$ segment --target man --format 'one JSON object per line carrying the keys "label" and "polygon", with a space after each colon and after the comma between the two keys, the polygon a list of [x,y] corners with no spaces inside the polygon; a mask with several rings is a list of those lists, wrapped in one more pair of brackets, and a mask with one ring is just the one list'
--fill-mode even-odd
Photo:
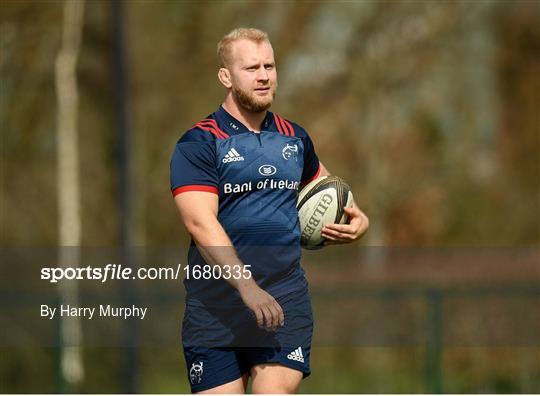
{"label": "man", "polygon": [[[221,65],[217,77],[226,90],[226,97],[219,109],[187,131],[177,143],[171,162],[171,189],[184,224],[192,238],[188,261],[190,267],[185,282],[187,293],[182,337],[189,378],[193,392],[210,393],[244,393],[250,376],[254,393],[292,393],[296,391],[302,378],[310,374],[309,363],[312,329],[311,307],[304,273],[300,265],[300,235],[296,207],[297,187],[330,172],[318,161],[311,139],[303,128],[269,111],[277,89],[277,74],[273,50],[266,33],[256,29],[239,28],[229,33],[218,43],[218,55]],[[350,219],[348,225],[329,224],[322,230],[328,244],[348,243],[358,239],[368,228],[368,218],[355,206],[345,209]]]}

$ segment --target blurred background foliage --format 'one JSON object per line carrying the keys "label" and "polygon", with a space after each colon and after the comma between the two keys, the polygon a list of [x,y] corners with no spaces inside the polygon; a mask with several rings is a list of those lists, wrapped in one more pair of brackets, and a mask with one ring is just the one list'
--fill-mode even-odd
{"label": "blurred background foliage", "polygon": [[[312,135],[318,153],[330,170],[352,183],[358,201],[373,220],[365,243],[375,245],[432,245],[461,244],[508,245],[535,244],[539,241],[538,166],[539,140],[538,125],[540,38],[538,1],[223,1],[131,1],[125,3],[130,119],[134,157],[133,198],[136,209],[136,243],[142,245],[178,244],[183,231],[168,192],[168,164],[175,141],[194,123],[218,107],[224,92],[217,81],[215,47],[222,34],[237,26],[256,26],[268,31],[275,48],[280,84],[275,110],[305,127]],[[2,79],[0,122],[2,126],[3,209],[2,242],[8,244],[55,244],[57,239],[55,173],[56,103],[54,87],[54,59],[59,49],[63,2],[57,1],[6,0],[1,5]],[[86,2],[83,39],[78,68],[80,99],[80,132],[83,241],[85,245],[115,244],[118,239],[118,215],[117,144],[113,118],[110,2],[90,1]]]}
{"label": "blurred background foliage", "polygon": [[[274,110],[309,130],[320,158],[330,170],[351,183],[358,204],[370,216],[371,229],[357,249],[368,246],[539,246],[540,3],[534,0],[416,1],[211,1],[131,0],[124,2],[128,92],[128,115],[131,137],[134,244],[155,246],[185,244],[187,240],[169,192],[169,162],[174,144],[186,129],[216,109],[225,94],[217,81],[216,42],[227,32],[237,26],[253,26],[268,31],[275,49],[280,85]],[[3,0],[0,4],[0,106],[2,187],[1,196],[1,245],[9,246],[57,245],[56,136],[56,101],[53,66],[60,46],[64,1]],[[83,246],[116,246],[120,240],[119,183],[117,165],[119,147],[114,121],[111,1],[85,1],[82,45],[78,63],[80,176]],[[301,390],[315,392],[421,392],[427,390],[415,374],[423,369],[416,349],[359,348],[357,353],[321,348],[315,371]],[[537,392],[540,388],[538,348],[444,352],[444,364],[451,376],[442,389],[446,392]],[[12,359],[1,359],[2,391],[55,392],[54,350],[6,351]],[[141,392],[179,392],[187,389],[180,350],[141,350]],[[122,389],[116,373],[118,350],[86,350],[87,379],[78,391],[111,393]]]}

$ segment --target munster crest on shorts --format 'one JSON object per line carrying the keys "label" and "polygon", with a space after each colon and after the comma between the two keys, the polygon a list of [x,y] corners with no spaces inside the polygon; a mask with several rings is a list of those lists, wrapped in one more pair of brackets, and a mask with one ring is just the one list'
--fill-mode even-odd
{"label": "munster crest on shorts", "polygon": [[294,158],[296,162],[297,160],[298,150],[298,146],[295,144],[292,145],[286,144],[282,151],[282,155],[285,160],[289,160],[290,158]]}
{"label": "munster crest on shorts", "polygon": [[203,362],[199,362],[198,364],[194,363],[192,365],[189,372],[190,380],[192,384],[197,384],[201,382],[202,381],[203,369]]}

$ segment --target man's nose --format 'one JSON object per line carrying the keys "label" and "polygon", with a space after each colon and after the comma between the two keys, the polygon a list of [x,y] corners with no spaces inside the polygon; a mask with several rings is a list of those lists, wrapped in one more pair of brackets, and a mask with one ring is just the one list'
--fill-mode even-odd
{"label": "man's nose", "polygon": [[267,69],[263,67],[259,69],[257,76],[257,80],[262,81],[267,81],[269,78],[268,71],[266,70]]}

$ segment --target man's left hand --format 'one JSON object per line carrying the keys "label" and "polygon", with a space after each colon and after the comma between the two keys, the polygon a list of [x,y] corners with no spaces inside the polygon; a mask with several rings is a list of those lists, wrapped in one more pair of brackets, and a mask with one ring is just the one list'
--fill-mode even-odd
{"label": "man's left hand", "polygon": [[321,234],[326,240],[325,245],[350,243],[359,239],[367,230],[369,226],[369,219],[354,203],[351,208],[344,208],[345,212],[348,216],[349,220],[347,224],[327,224],[322,230]]}

